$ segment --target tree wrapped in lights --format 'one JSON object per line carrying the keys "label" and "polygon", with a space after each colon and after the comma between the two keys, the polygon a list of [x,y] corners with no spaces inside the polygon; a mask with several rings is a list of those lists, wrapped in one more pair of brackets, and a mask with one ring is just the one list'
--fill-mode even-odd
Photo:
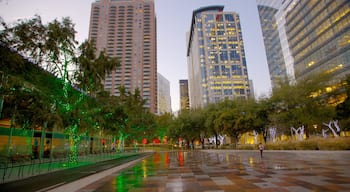
{"label": "tree wrapped in lights", "polygon": [[[50,91],[50,98],[51,108],[60,114],[66,132],[69,136],[70,144],[70,162],[74,164],[77,163],[77,147],[80,140],[80,133],[85,134],[81,127],[82,122],[89,122],[88,113],[89,107],[87,101],[102,87],[100,84],[104,76],[119,65],[118,59],[110,58],[102,51],[96,58],[94,44],[86,41],[77,50],[77,42],[75,39],[75,34],[74,25],[69,18],[63,18],[62,21],[55,20],[43,26],[40,16],[36,16],[30,20],[21,20],[13,26],[9,26],[4,23],[2,25],[4,30],[0,34],[1,43],[9,48],[14,50],[23,56],[30,57],[32,61],[56,76],[59,82],[55,82],[61,89],[55,89]],[[71,70],[76,69],[74,73]],[[78,85],[74,88],[72,85]]]}

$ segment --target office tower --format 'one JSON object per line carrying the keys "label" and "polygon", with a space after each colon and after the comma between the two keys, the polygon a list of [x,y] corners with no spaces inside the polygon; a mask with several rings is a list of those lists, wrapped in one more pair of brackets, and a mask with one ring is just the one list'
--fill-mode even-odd
{"label": "office tower", "polygon": [[265,49],[269,71],[272,87],[273,88],[277,87],[279,82],[286,80],[286,77],[288,77],[285,63],[283,54],[282,47],[278,25],[278,20],[283,18],[276,17],[280,7],[282,6],[282,2],[279,0],[257,0],[258,7],[258,11],[260,19],[261,27],[264,41]]}
{"label": "office tower", "polygon": [[255,98],[254,86],[253,82],[254,81],[250,79],[249,82],[250,92],[250,96],[251,98]]}
{"label": "office tower", "polygon": [[289,81],[289,83],[294,84],[295,82],[294,62],[294,59],[290,50],[287,36],[285,26],[286,21],[285,20],[285,12],[287,5],[287,3],[285,2],[292,1],[294,0],[283,0],[282,5],[276,14],[277,20],[277,25],[279,33],[279,36],[281,44],[284,60],[285,65],[286,69],[287,76]]}
{"label": "office tower", "polygon": [[122,85],[129,91],[133,92],[137,88],[140,90],[142,98],[147,100],[146,107],[153,113],[157,113],[157,78],[156,45],[156,20],[153,0],[98,0],[92,4],[89,33],[89,40],[95,41],[98,52],[104,50],[110,56],[119,58],[121,66],[106,77],[103,83],[105,90],[109,91],[111,95],[119,95],[118,87]]}
{"label": "office tower", "polygon": [[188,80],[179,80],[180,88],[180,110],[190,109],[189,96],[188,84]]}
{"label": "office tower", "polygon": [[196,108],[203,107],[210,103],[218,102],[226,98],[231,99],[247,99],[250,95],[250,91],[244,47],[239,16],[236,12],[223,12],[224,6],[208,6],[193,11],[191,26],[187,39],[187,49],[188,69],[189,77],[188,82],[189,86],[190,104],[191,108]]}
{"label": "office tower", "polygon": [[286,9],[285,11],[286,17],[286,31],[291,52],[294,58],[294,63],[296,80],[300,81],[311,74],[316,74],[325,72],[331,74],[333,78],[332,83],[336,83],[345,76],[350,73],[350,5],[349,0],[336,0],[332,1],[326,0],[310,1],[295,0],[291,1],[284,1]]}
{"label": "office tower", "polygon": [[164,76],[159,73],[158,74],[158,110],[158,114],[162,115],[163,114],[172,112],[171,108],[171,104],[170,87],[170,82]]}

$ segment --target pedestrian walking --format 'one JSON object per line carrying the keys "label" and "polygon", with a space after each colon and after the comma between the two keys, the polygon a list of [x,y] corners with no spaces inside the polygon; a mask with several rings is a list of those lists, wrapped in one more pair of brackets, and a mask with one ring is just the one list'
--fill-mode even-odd
{"label": "pedestrian walking", "polygon": [[264,145],[261,143],[260,142],[258,147],[260,152],[261,159],[262,157],[263,159],[263,155]]}

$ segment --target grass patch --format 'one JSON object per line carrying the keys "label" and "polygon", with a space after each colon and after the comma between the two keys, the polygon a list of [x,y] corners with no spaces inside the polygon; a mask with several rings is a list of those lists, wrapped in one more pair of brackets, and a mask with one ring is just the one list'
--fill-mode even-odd
{"label": "grass patch", "polygon": [[[313,137],[300,141],[292,140],[284,141],[280,141],[272,143],[272,142],[265,143],[265,149],[268,150],[350,150],[350,137],[342,137],[328,138]],[[236,147],[237,148],[231,146],[230,149],[234,148],[234,149],[243,150],[257,150],[259,145],[255,144],[241,144]],[[219,149],[227,149],[227,147],[222,147]]]}
{"label": "grass patch", "polygon": [[269,143],[265,144],[265,149],[270,150],[350,150],[350,137],[337,137],[335,138],[311,138],[301,141],[281,141],[273,143]]}
{"label": "grass patch", "polygon": [[237,148],[239,150],[254,150],[258,149],[258,145],[252,144],[241,144],[243,145],[238,145]]}
{"label": "grass patch", "polygon": [[348,137],[339,137],[337,138],[325,139],[318,142],[319,149],[322,150],[350,150],[350,138]]}
{"label": "grass patch", "polygon": [[265,145],[265,149],[270,150],[295,150],[296,148],[296,142],[294,141],[281,141],[273,143],[268,143]]}

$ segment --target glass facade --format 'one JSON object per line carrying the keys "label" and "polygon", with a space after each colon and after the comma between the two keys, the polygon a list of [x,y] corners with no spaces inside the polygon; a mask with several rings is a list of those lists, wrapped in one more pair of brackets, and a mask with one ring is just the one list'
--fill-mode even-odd
{"label": "glass facade", "polygon": [[170,113],[172,112],[171,108],[171,104],[170,87],[170,82],[164,76],[159,73],[158,74],[158,79],[157,77],[158,84],[157,82],[158,88],[158,114],[161,115],[166,113]]}
{"label": "glass facade", "polygon": [[180,109],[183,110],[188,109],[186,110],[190,109],[189,98],[188,84],[188,80],[179,80],[180,88]]}
{"label": "glass facade", "polygon": [[233,12],[223,12],[223,6],[211,6],[198,9],[193,12],[192,24],[188,39],[188,50],[187,54],[188,58],[190,103],[191,108],[203,107],[209,103],[218,102],[226,98],[230,99],[237,98],[242,98],[247,99],[250,95],[250,90],[245,56],[240,21],[238,14]]}
{"label": "glass facade", "polygon": [[278,24],[278,20],[281,18],[277,16],[278,11],[282,4],[279,0],[275,1],[271,0],[258,0],[258,9],[262,31],[264,41],[265,49],[269,71],[272,87],[275,88],[278,84],[279,81],[283,80],[288,76],[285,61],[283,54],[282,44],[280,38],[280,34]]}
{"label": "glass facade", "polygon": [[347,0],[330,0],[308,1],[297,0],[290,2],[286,16],[286,31],[291,51],[294,58],[296,76],[297,80],[301,80],[307,76],[313,73],[327,72],[332,74],[335,80],[343,78],[345,75],[350,73],[350,2]]}

